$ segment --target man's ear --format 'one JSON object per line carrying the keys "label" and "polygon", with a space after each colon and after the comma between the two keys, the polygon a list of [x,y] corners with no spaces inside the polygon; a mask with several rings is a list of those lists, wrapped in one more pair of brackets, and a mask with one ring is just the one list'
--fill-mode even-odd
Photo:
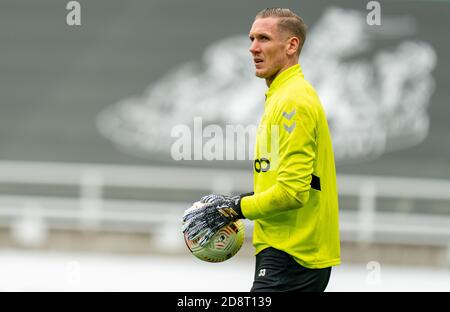
{"label": "man's ear", "polygon": [[290,37],[289,39],[287,51],[287,54],[290,55],[296,54],[299,48],[300,42],[299,38],[294,36],[295,37]]}

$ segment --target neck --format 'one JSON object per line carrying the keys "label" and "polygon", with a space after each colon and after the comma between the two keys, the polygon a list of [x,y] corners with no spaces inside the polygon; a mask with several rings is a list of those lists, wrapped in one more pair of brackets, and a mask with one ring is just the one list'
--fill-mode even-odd
{"label": "neck", "polygon": [[271,87],[270,86],[277,76],[283,72],[285,70],[297,64],[298,64],[298,59],[290,59],[285,65],[281,67],[279,71],[278,71],[273,75],[272,76],[265,79],[267,87]]}

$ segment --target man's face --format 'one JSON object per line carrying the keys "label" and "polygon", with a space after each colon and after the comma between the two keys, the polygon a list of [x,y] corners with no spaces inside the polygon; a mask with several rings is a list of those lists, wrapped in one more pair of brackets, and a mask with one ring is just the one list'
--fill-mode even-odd
{"label": "man's face", "polygon": [[287,44],[287,38],[278,29],[278,19],[270,17],[268,18],[259,18],[255,20],[249,33],[249,37],[252,43],[249,50],[252,55],[256,71],[255,73],[257,77],[264,78],[267,80],[273,80],[277,74],[281,71],[288,61],[286,50]]}

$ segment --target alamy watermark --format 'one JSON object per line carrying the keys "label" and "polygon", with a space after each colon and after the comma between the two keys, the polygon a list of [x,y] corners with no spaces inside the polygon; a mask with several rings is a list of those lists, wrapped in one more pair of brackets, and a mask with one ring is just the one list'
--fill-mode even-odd
{"label": "alamy watermark", "polygon": [[366,20],[367,24],[371,26],[376,25],[378,26],[381,25],[381,6],[379,2],[377,1],[371,1],[367,3],[366,8],[366,9],[371,11],[367,14]]}
{"label": "alamy watermark", "polygon": [[195,117],[193,121],[193,127],[184,124],[180,124],[173,127],[171,131],[171,137],[176,139],[172,145],[170,151],[172,159],[177,161],[182,160],[253,160],[253,150],[250,146],[252,142],[255,142],[256,134],[259,133],[259,143],[258,150],[261,154],[274,160],[277,159],[279,146],[279,127],[273,124],[269,130],[262,126],[258,127],[255,125],[228,125],[222,126],[215,124],[210,124],[204,127],[202,117]]}
{"label": "alamy watermark", "polygon": [[69,11],[66,16],[66,21],[67,25],[72,26],[80,26],[81,24],[81,6],[79,2],[77,1],[71,1],[67,3],[66,8]]}
{"label": "alamy watermark", "polygon": [[366,268],[369,272],[367,276],[366,277],[366,283],[370,285],[378,285],[382,283],[381,276],[381,265],[379,262],[375,261],[371,261],[367,263]]}
{"label": "alamy watermark", "polygon": [[67,275],[67,283],[71,285],[80,285],[81,283],[81,266],[79,262],[77,261],[71,261],[66,264]]}

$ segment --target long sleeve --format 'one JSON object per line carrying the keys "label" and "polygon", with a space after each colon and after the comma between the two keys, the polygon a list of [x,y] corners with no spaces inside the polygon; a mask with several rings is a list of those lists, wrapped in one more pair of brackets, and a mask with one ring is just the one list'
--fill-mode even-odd
{"label": "long sleeve", "polygon": [[276,171],[276,182],[267,189],[252,196],[243,198],[241,203],[242,211],[245,217],[252,220],[269,217],[284,211],[295,209],[299,209],[305,205],[309,198],[314,162],[316,155],[316,127],[317,123],[313,107],[306,102],[301,103],[299,99],[290,99],[276,106],[269,124],[278,126],[279,145],[278,152],[275,157],[272,155],[270,162],[272,170]]}

